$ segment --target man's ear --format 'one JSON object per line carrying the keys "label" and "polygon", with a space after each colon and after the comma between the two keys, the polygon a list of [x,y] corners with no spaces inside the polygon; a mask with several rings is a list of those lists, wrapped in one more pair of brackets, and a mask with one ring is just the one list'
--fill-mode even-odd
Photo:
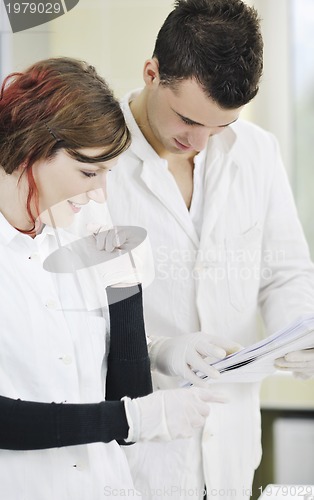
{"label": "man's ear", "polygon": [[143,77],[146,85],[149,86],[157,84],[155,83],[159,84],[159,67],[158,60],[155,58],[151,58],[146,61],[144,65],[143,73]]}

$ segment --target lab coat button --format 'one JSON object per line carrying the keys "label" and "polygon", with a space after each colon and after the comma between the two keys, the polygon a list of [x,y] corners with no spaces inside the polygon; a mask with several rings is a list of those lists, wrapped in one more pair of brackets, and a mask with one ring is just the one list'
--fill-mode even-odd
{"label": "lab coat button", "polygon": [[56,310],[58,308],[58,304],[57,300],[53,299],[48,299],[45,304],[47,308]]}
{"label": "lab coat button", "polygon": [[72,357],[69,355],[62,355],[60,358],[65,365],[70,365],[72,362]]}
{"label": "lab coat button", "polygon": [[33,261],[38,262],[40,261],[40,257],[38,253],[34,253],[30,255],[29,258],[29,259]]}
{"label": "lab coat button", "polygon": [[85,469],[86,469],[86,464],[85,466],[84,462],[78,462],[73,466],[77,469],[75,470],[82,471]]}

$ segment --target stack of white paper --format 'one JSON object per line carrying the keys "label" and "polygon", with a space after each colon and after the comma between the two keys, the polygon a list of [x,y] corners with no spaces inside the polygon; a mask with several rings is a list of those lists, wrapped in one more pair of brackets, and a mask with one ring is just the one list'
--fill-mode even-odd
{"label": "stack of white paper", "polygon": [[[297,350],[314,347],[314,314],[304,316],[293,323],[286,328],[281,330],[261,341],[247,347],[212,364],[221,374],[217,382],[251,382],[258,381],[271,374],[277,369],[274,366],[274,360],[290,352]],[[207,379],[207,377],[200,374],[202,378]]]}

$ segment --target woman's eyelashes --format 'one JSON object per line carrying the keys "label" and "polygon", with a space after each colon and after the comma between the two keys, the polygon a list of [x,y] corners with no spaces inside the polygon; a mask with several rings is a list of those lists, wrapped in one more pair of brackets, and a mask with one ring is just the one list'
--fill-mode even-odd
{"label": "woman's eyelashes", "polygon": [[87,177],[90,178],[94,177],[98,174],[95,172],[90,172],[82,171],[82,174]]}

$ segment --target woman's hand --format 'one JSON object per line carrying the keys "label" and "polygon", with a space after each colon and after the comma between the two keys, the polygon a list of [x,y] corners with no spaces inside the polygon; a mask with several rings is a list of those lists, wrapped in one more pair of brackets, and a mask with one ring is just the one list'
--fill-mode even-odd
{"label": "woman's hand", "polygon": [[151,441],[169,441],[174,439],[191,437],[196,430],[203,427],[210,411],[208,403],[213,402],[223,403],[227,401],[222,395],[209,389],[188,388],[190,389],[182,389],[160,390],[141,398],[131,399],[126,397],[122,399],[124,401],[126,414],[129,427],[129,433],[126,442]]}

